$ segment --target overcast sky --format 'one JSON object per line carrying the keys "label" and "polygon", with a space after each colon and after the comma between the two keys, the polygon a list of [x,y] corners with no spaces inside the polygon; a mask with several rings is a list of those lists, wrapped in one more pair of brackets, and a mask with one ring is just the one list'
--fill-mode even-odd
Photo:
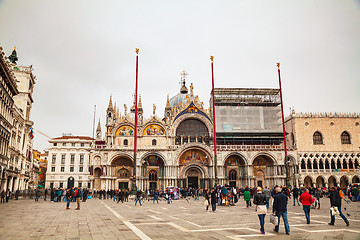
{"label": "overcast sky", "polygon": [[111,94],[123,114],[125,103],[130,109],[135,86],[135,48],[140,48],[139,61],[139,92],[142,97],[145,118],[152,114],[152,103],[157,106],[157,115],[163,117],[167,94],[171,97],[179,92],[180,73],[184,67],[188,73],[187,84],[194,83],[194,91],[208,108],[211,86],[210,55],[214,55],[215,87],[258,88],[278,88],[277,62],[281,62],[281,71],[285,110],[288,115],[290,106],[297,112],[360,112],[360,1],[305,0],[301,1],[278,0],[250,1],[233,0],[161,1],[100,1],[0,0],[0,44],[8,56],[16,44],[20,65],[32,65],[37,79],[34,91],[34,102],[31,115],[35,128],[34,148],[40,150],[48,147],[47,139],[35,130],[39,130],[53,137],[58,137],[65,133],[92,136],[94,108],[96,104],[96,125],[100,117],[103,131],[105,122],[105,113]]}

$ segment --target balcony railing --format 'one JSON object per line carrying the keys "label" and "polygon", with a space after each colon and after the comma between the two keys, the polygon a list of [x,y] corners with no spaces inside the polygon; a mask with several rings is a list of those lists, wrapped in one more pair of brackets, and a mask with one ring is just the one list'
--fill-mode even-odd
{"label": "balcony railing", "polygon": [[[217,149],[219,150],[232,151],[252,151],[256,150],[265,151],[279,151],[284,150],[284,146],[285,145],[282,144],[278,145],[217,145]],[[138,149],[170,149],[175,150],[182,146],[186,145],[187,144],[192,144],[190,143],[186,143],[182,145],[140,145],[139,144]],[[133,149],[133,145],[117,145],[113,146],[101,145],[95,145],[95,149],[114,149],[131,150]],[[290,148],[288,145],[287,149],[290,150],[294,150],[294,147],[290,146]],[[213,144],[209,146],[213,147]]]}

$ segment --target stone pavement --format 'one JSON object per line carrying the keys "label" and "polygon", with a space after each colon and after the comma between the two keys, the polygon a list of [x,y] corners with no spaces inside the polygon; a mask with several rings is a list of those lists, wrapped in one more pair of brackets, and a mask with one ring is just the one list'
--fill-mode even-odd
{"label": "stone pavement", "polygon": [[175,200],[171,205],[162,200],[158,205],[147,201],[141,206],[134,206],[134,200],[123,204],[108,200],[91,199],[85,203],[81,203],[81,211],[75,211],[76,203],[71,203],[71,210],[65,210],[65,203],[54,203],[40,199],[38,203],[29,199],[16,201],[11,199],[8,204],[0,204],[0,239],[131,239],[274,239],[360,239],[360,203],[342,203],[349,214],[350,227],[346,227],[344,221],[337,216],[335,226],[329,226],[330,217],[329,212],[329,198],[321,198],[321,209],[311,210],[311,224],[306,224],[305,217],[301,206],[292,206],[292,198],[289,206],[288,215],[291,231],[290,235],[285,235],[283,222],[281,220],[279,233],[273,232],[273,225],[269,223],[269,215],[266,216],[265,223],[266,235],[259,234],[259,223],[254,206],[247,209],[242,197],[236,207],[218,207],[215,213],[205,211],[202,198],[200,201]]}

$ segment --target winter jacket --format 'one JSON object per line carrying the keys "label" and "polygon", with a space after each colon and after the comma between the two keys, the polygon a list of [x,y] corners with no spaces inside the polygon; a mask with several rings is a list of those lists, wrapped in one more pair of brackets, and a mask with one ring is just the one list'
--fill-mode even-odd
{"label": "winter jacket", "polygon": [[332,206],[341,207],[341,199],[340,194],[336,191],[331,191],[330,196],[330,205]]}
{"label": "winter jacket", "polygon": [[267,198],[265,194],[261,192],[257,192],[259,193],[255,194],[254,198],[253,203],[257,205],[264,205],[268,204],[268,202]]}
{"label": "winter jacket", "polygon": [[250,194],[250,193],[247,189],[244,193],[244,200],[246,201],[250,201],[250,197],[251,199]]}
{"label": "winter jacket", "polygon": [[313,202],[313,198],[312,197],[308,192],[305,192],[300,196],[299,201],[305,206],[311,206],[312,202]]}
{"label": "winter jacket", "polygon": [[287,207],[288,197],[284,194],[280,192],[274,196],[273,209],[273,213],[283,212],[287,212]]}

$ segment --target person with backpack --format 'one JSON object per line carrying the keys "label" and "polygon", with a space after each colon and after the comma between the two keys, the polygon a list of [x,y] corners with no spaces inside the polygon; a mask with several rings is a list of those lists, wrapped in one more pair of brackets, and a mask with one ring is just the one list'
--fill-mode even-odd
{"label": "person with backpack", "polygon": [[[344,216],[341,210],[341,198],[339,192],[335,190],[335,187],[331,187],[330,190],[330,205],[333,209],[334,208],[336,207],[339,213],[340,217],[343,219],[347,226],[349,226],[349,222],[347,218]],[[331,222],[327,224],[331,225],[334,225],[335,223],[335,216],[333,213],[334,212],[330,210],[331,220]]]}

